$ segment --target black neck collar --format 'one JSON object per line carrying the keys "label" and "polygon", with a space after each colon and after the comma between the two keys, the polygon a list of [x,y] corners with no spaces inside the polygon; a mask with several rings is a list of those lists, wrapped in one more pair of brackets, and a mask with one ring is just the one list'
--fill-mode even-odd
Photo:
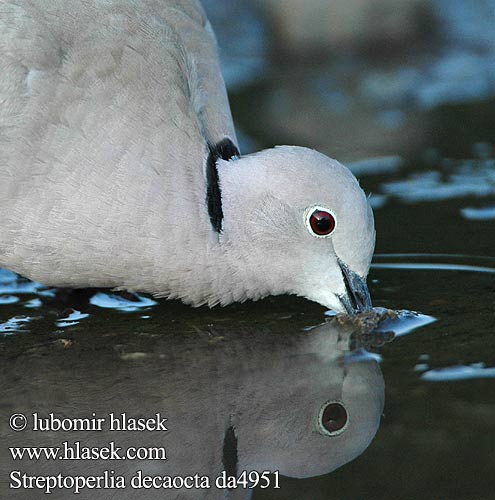
{"label": "black neck collar", "polygon": [[234,157],[240,157],[239,151],[235,144],[228,138],[225,138],[214,145],[208,144],[209,149],[209,153],[206,166],[206,175],[207,187],[206,200],[211,224],[214,230],[218,233],[222,232],[223,211],[222,207],[221,190],[219,184],[219,177],[217,167],[217,159],[229,160]]}

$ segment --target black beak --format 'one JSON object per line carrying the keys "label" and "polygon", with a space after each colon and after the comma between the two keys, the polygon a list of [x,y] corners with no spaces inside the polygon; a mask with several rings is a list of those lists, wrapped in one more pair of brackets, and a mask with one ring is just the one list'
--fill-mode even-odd
{"label": "black beak", "polygon": [[372,309],[371,299],[368,288],[367,289],[366,279],[360,276],[356,273],[348,268],[343,262],[339,260],[339,265],[341,269],[346,289],[346,295],[340,295],[338,296],[343,306],[348,314],[356,314],[360,312],[368,311]]}

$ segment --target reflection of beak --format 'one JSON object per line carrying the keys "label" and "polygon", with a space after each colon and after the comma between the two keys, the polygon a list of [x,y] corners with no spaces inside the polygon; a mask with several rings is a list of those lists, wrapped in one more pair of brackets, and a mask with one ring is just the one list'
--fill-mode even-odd
{"label": "reflection of beak", "polygon": [[342,272],[347,294],[337,296],[348,314],[354,314],[372,309],[372,305],[368,287],[367,289],[366,279],[351,270],[339,259],[338,262]]}

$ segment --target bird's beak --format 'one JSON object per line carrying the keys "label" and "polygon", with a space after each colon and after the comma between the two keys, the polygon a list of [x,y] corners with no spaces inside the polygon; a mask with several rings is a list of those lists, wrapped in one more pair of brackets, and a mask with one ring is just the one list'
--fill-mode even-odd
{"label": "bird's beak", "polygon": [[371,310],[372,306],[371,299],[365,278],[361,277],[347,266],[339,259],[339,265],[341,269],[346,289],[346,294],[338,295],[338,297],[347,313],[352,314]]}

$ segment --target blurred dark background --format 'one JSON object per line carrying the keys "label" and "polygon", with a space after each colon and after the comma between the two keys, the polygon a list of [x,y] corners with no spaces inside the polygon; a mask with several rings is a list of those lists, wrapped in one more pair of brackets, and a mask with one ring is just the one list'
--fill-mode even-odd
{"label": "blurred dark background", "polygon": [[[222,63],[242,153],[279,144],[293,144],[312,147],[346,164],[356,174],[365,190],[370,193],[377,224],[377,252],[429,252],[492,255],[495,242],[493,223],[495,214],[495,0],[202,0],[217,35]],[[420,219],[421,231],[407,232]],[[437,238],[441,226],[444,238]]]}
{"label": "blurred dark background", "polygon": [[244,152],[276,143],[296,143],[314,147],[345,162],[378,155],[399,155],[406,158],[430,160],[436,156],[466,157],[475,142],[494,142],[495,122],[495,0],[202,0],[217,34],[226,81]]}

